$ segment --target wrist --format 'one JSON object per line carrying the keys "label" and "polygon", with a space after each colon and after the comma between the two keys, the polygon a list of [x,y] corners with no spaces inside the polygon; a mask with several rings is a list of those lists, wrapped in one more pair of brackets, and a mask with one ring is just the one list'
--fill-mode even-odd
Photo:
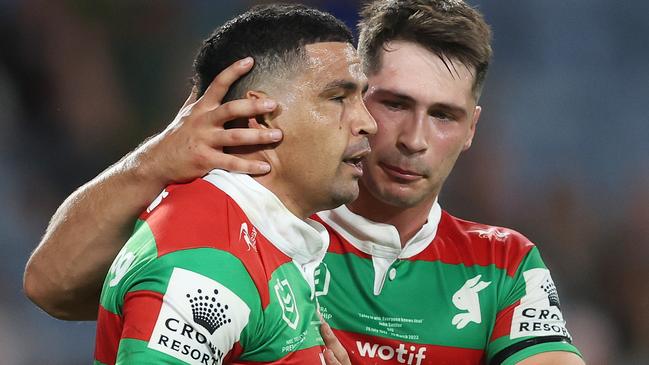
{"label": "wrist", "polygon": [[171,183],[166,177],[165,173],[160,170],[160,164],[156,161],[155,156],[154,148],[157,143],[158,135],[146,141],[135,150],[125,156],[123,160],[118,163],[118,169],[117,173],[125,177],[126,184],[132,184],[141,188],[143,192],[146,191],[148,195],[153,194],[157,194],[166,186]]}

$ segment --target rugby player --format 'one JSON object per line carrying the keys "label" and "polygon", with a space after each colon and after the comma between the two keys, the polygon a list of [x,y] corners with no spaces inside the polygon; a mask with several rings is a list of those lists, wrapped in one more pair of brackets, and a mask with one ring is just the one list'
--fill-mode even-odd
{"label": "rugby player", "polygon": [[[356,364],[584,364],[565,327],[556,288],[534,244],[513,230],[461,220],[442,210],[436,198],[460,153],[470,147],[481,111],[478,101],[491,56],[490,31],[479,12],[458,0],[373,1],[363,10],[360,28],[359,51],[370,84],[364,101],[379,126],[377,134],[369,139],[373,150],[364,163],[359,198],[351,204],[316,214],[332,236],[329,250],[317,274],[316,290],[322,313]],[[34,285],[32,297],[52,313],[77,318],[96,308],[96,297],[87,297],[83,307],[64,301],[66,292],[83,299],[83,293],[100,285],[83,276],[96,277],[108,271],[108,257],[96,257],[92,265],[56,273],[57,280],[67,279],[69,288],[58,283],[51,289],[35,282],[62,267],[65,261],[53,249],[69,252],[100,247],[111,259],[118,250],[115,244],[131,221],[124,219],[134,212],[110,215],[114,222],[104,232],[110,239],[79,240],[72,235],[73,224],[90,224],[87,215],[99,217],[105,212],[114,213],[121,207],[94,208],[89,202],[76,202],[73,196],[61,207],[28,268],[26,286]],[[171,140],[165,147],[162,136],[155,146],[151,144],[135,151],[126,158],[157,172],[158,182],[141,182],[141,193],[159,188],[162,182],[189,174],[193,165],[175,166],[169,163],[149,166],[144,155],[158,162],[167,150],[172,155],[179,149],[186,152],[178,160],[192,160],[197,154],[186,151],[184,142]],[[121,178],[135,173],[136,167],[124,166],[108,171],[75,194],[99,201],[103,192],[116,192]],[[225,167],[256,172],[257,167],[226,159]],[[246,143],[263,143],[266,136],[247,136]],[[59,217],[73,214],[75,223],[65,222]]]}
{"label": "rugby player", "polygon": [[266,160],[273,169],[267,174],[255,177],[218,170],[187,183],[168,185],[140,216],[133,234],[116,258],[106,277],[99,309],[94,364],[136,364],[153,363],[176,364],[341,364],[325,346],[320,334],[314,274],[327,250],[329,237],[323,225],[308,218],[316,212],[353,201],[358,195],[358,180],[362,173],[360,161],[369,151],[368,134],[376,132],[376,125],[363,103],[362,92],[367,84],[349,29],[341,22],[329,14],[302,5],[268,5],[254,8],[219,27],[203,44],[194,62],[198,101],[186,106],[186,113],[208,120],[243,103],[235,100],[214,111],[214,101],[220,102],[222,89],[207,88],[216,75],[237,59],[251,54],[257,65],[230,89],[225,99],[273,99],[276,107],[254,118],[234,120],[234,124],[256,129],[273,126],[284,131],[283,143],[273,148],[237,150],[238,156]]}

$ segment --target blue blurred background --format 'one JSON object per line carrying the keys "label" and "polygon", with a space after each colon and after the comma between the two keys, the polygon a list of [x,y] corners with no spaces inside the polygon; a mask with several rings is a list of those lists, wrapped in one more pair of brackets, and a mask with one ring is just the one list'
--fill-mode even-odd
{"label": "blue blurred background", "polygon": [[[569,327],[589,364],[649,364],[649,113],[649,2],[641,0],[613,1],[608,0],[532,1],[472,1],[483,11],[494,32],[494,59],[481,102],[484,110],[474,145],[460,160],[440,199],[443,207],[460,217],[519,229],[538,244],[558,286]],[[90,364],[94,344],[94,323],[63,322],[52,319],[32,305],[22,294],[22,274],[27,258],[40,239],[51,215],[68,194],[170,122],[189,91],[192,59],[204,36],[231,16],[247,9],[254,1],[92,1],[0,0],[0,261],[0,362],[4,364]],[[307,1],[338,16],[352,26],[357,23],[357,1]]]}

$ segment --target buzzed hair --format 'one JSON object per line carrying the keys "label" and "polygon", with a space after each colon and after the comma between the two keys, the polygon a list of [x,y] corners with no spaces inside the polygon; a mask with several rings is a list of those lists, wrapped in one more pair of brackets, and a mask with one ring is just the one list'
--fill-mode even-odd
{"label": "buzzed hair", "polygon": [[334,42],[353,43],[352,33],[346,25],[328,13],[302,5],[273,4],[257,6],[227,22],[215,30],[211,36],[205,40],[194,61],[195,76],[193,81],[198,90],[199,96],[203,94],[214,78],[222,71],[237,60],[250,56],[254,58],[255,63],[251,71],[235,82],[225,97],[224,101],[242,98],[248,90],[256,89],[265,85],[271,80],[287,80],[304,66],[306,58],[305,45],[321,42]]}
{"label": "buzzed hair", "polygon": [[381,52],[389,41],[405,41],[412,42],[439,56],[446,65],[450,73],[452,67],[447,60],[454,58],[469,68],[475,70],[474,81],[472,89],[476,100],[479,98],[492,55],[490,27],[479,12],[461,0],[374,0],[366,4],[361,12],[360,31],[358,50],[361,56],[366,74],[370,75],[379,71],[381,67]]}

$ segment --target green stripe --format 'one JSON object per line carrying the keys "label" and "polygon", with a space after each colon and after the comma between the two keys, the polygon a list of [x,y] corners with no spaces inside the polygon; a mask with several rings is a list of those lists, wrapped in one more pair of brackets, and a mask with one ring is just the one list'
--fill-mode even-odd
{"label": "green stripe", "polygon": [[147,348],[148,342],[134,339],[125,338],[120,341],[118,353],[115,365],[148,364],[185,364],[185,362],[174,357],[158,351]]}
{"label": "green stripe", "polygon": [[157,249],[154,237],[150,228],[146,222],[139,220],[136,224],[134,232],[120,252],[113,263],[105,280],[100,301],[101,305],[109,311],[115,314],[121,315],[121,308],[124,296],[133,283],[138,274],[146,265],[157,257]]}
{"label": "green stripe", "polygon": [[[248,351],[241,357],[241,361],[264,362],[269,362],[278,360],[293,352],[321,345],[323,341],[319,333],[319,318],[316,313],[316,306],[315,301],[311,300],[311,290],[299,270],[293,262],[288,262],[278,267],[272,274],[268,284],[270,304],[264,309],[265,324],[259,330],[262,335],[254,346],[248,347]],[[277,283],[285,280],[289,283],[296,301],[299,315],[296,329],[289,328],[282,318],[283,313],[274,286],[279,285],[281,296],[289,295],[288,290]],[[287,319],[292,320],[296,317],[289,314]]]}
{"label": "green stripe", "polygon": [[557,351],[562,351],[571,352],[576,354],[581,357],[583,357],[576,347],[570,344],[563,342],[557,342],[553,343],[546,343],[533,346],[527,348],[517,352],[502,362],[502,365],[514,365],[523,360],[537,354],[546,352]]}
{"label": "green stripe", "polygon": [[[328,253],[324,259],[333,275],[328,295],[320,298],[320,302],[331,315],[330,323],[337,329],[416,343],[479,349],[485,348],[495,321],[495,315],[502,309],[511,304],[511,298],[499,300],[503,293],[515,293],[514,286],[516,279],[507,275],[506,270],[498,268],[493,264],[487,266],[456,264],[448,264],[438,261],[397,261],[392,267],[396,268],[397,274],[394,281],[386,280],[379,296],[373,295],[374,273],[372,261],[352,254],[338,254]],[[489,286],[478,293],[482,317],[480,324],[472,322],[461,329],[452,324],[453,317],[466,311],[456,308],[452,300],[453,296],[467,281],[481,274],[480,281],[490,282]],[[376,318],[376,314],[389,314],[389,318]]]}

